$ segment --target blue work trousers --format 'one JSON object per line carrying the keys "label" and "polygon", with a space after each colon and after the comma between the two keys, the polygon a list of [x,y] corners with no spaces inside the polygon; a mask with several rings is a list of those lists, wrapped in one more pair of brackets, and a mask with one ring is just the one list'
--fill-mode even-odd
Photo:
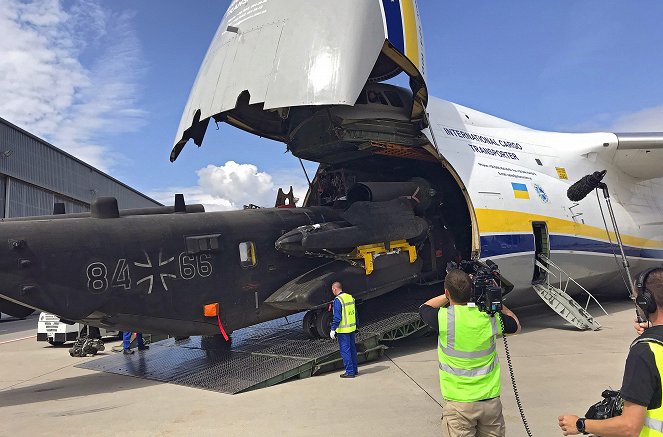
{"label": "blue work trousers", "polygon": [[[123,349],[125,350],[129,350],[130,348],[131,338],[132,332],[128,332],[126,331],[124,332],[123,333]],[[138,346],[142,348],[144,345],[142,333],[138,332],[137,334],[137,338]]]}
{"label": "blue work trousers", "polygon": [[346,373],[350,375],[356,375],[358,371],[357,366],[357,354],[355,340],[355,332],[350,333],[337,333],[337,337],[339,345],[341,357],[342,357]]}

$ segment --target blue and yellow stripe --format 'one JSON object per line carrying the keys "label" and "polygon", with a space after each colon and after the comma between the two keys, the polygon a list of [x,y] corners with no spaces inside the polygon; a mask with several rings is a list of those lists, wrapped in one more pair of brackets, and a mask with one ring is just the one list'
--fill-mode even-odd
{"label": "blue and yellow stripe", "polygon": [[387,32],[387,37],[393,46],[402,53],[420,70],[419,36],[418,32],[417,17],[415,0],[382,0],[382,4]]}
{"label": "blue and yellow stripe", "polygon": [[[532,222],[545,222],[548,228],[551,250],[567,250],[608,254],[619,251],[615,243],[616,238],[613,232],[609,233],[613,243],[608,242],[606,231],[602,228],[553,217],[514,211],[509,211],[489,209],[477,209],[475,211],[481,236],[481,258],[535,251]],[[655,259],[663,259],[663,241],[654,240],[627,235],[622,235],[627,256]]]}
{"label": "blue and yellow stripe", "polygon": [[[515,255],[534,252],[535,248],[534,236],[530,234],[502,234],[481,236],[481,258],[488,258],[505,255]],[[549,234],[550,251],[568,251],[600,254],[619,255],[619,248],[615,242],[600,241],[581,237],[565,235]],[[658,260],[663,260],[663,249],[644,248],[625,245],[624,249],[626,256]]]}

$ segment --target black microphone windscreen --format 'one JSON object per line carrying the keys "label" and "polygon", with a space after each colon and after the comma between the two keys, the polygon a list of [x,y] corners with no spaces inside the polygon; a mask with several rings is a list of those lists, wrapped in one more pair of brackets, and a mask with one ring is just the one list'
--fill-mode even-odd
{"label": "black microphone windscreen", "polygon": [[568,188],[567,193],[569,200],[576,202],[583,199],[596,188],[598,187],[606,173],[606,169],[600,172],[598,171],[590,175],[586,175]]}

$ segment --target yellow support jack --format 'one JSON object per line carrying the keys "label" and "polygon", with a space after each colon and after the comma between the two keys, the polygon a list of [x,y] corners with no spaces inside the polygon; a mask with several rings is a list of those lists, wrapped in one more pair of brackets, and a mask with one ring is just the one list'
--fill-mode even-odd
{"label": "yellow support jack", "polygon": [[385,245],[384,243],[379,243],[360,246],[356,247],[356,258],[364,259],[364,265],[366,276],[370,275],[374,269],[374,260],[377,255],[385,254],[398,253],[402,251],[407,251],[409,256],[409,262],[414,263],[417,258],[416,248],[412,246],[405,240],[397,240],[389,242]]}

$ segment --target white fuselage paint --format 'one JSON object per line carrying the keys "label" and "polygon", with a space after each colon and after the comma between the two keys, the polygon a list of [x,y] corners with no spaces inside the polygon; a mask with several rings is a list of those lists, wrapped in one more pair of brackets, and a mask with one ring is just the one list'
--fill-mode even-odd
{"label": "white fuselage paint", "polygon": [[[578,203],[568,200],[566,192],[570,185],[585,175],[604,169],[608,170],[605,180],[610,190],[612,204],[633,273],[661,264],[663,257],[663,201],[658,194],[662,185],[660,179],[641,180],[629,176],[613,164],[617,146],[617,136],[611,133],[570,134],[532,130],[449,102],[431,98],[428,107],[431,126],[441,156],[455,171],[467,190],[474,212],[473,225],[478,227],[479,241],[475,237],[474,246],[482,259],[491,259],[499,264],[501,271],[515,286],[510,299],[527,304],[538,299],[531,287],[534,264],[534,245],[532,221],[546,222],[550,239],[550,259],[590,291],[625,295],[629,292],[620,276],[621,259],[615,260],[620,254],[613,233],[611,249],[596,194],[592,193]],[[599,193],[608,228],[612,232],[612,226],[603,195]]]}

